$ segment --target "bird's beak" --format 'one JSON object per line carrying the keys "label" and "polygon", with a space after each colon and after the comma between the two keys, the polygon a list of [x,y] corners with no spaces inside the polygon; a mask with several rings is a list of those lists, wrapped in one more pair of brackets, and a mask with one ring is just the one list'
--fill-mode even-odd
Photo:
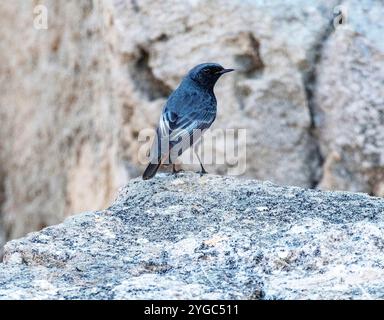
{"label": "bird's beak", "polygon": [[234,71],[234,69],[224,69],[218,72],[217,73],[221,75],[226,73]]}

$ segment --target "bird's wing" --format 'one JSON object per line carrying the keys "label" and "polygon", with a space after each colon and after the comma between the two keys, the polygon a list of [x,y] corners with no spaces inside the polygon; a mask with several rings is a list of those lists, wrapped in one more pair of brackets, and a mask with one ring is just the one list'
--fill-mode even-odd
{"label": "bird's wing", "polygon": [[172,149],[173,152],[173,158],[179,156],[194,143],[200,138],[204,130],[210,127],[210,126],[215,119],[216,114],[215,110],[211,110],[208,108],[197,108],[193,109],[193,105],[191,108],[184,108],[188,112],[180,112],[178,113],[165,109],[161,117],[158,130],[158,142],[163,143],[160,149],[161,154],[169,154]]}
{"label": "bird's wing", "polygon": [[215,110],[199,110],[191,110],[190,112],[180,115],[170,112],[164,112],[161,118],[159,127],[162,137],[168,137],[171,144],[178,141],[181,137],[190,136],[194,133],[192,132],[206,129],[210,127],[215,118]]}
{"label": "bird's wing", "polygon": [[169,157],[171,162],[172,162],[191,146],[199,140],[203,133],[205,129],[209,128],[213,121],[215,117],[215,113],[208,111],[204,111],[198,112],[194,111],[183,116],[184,117],[179,118],[174,129],[170,132],[169,139]]}
{"label": "bird's wing", "polygon": [[202,95],[201,92],[186,90],[180,90],[178,89],[170,96],[162,112],[157,130],[157,134],[151,149],[150,154],[151,162],[164,162],[164,159],[171,157],[171,150],[176,157],[188,148],[201,137],[202,131],[210,127],[216,116],[216,108],[215,103],[210,105],[206,95]]}

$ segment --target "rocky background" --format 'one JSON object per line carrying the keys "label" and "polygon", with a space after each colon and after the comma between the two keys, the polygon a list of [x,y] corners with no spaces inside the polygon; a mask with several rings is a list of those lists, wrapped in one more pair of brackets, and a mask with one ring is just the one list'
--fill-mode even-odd
{"label": "rocky background", "polygon": [[[238,71],[221,79],[216,89],[219,106],[214,128],[247,128],[247,139],[237,144],[246,144],[246,176],[281,184],[324,189],[359,191],[384,197],[384,41],[383,2],[366,0],[325,1],[225,1],[68,0],[49,0],[45,1],[17,0],[0,2],[0,89],[0,193],[1,217],[0,242],[61,221],[67,216],[76,212],[106,208],[117,193],[118,188],[140,174],[144,167],[138,163],[139,131],[156,125],[162,105],[188,69],[200,62],[213,60]],[[34,8],[41,3],[48,8],[48,30],[34,29]],[[207,167],[210,172],[225,174],[229,164]]]}

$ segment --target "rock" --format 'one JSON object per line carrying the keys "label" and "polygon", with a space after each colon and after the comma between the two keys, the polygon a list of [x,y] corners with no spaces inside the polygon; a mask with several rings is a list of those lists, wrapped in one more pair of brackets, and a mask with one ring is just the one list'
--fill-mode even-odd
{"label": "rock", "polygon": [[[116,195],[116,190],[141,173],[144,167],[138,159],[144,143],[137,141],[143,129],[153,128],[157,122],[162,105],[183,76],[193,65],[211,59],[238,70],[230,76],[223,77],[217,85],[218,117],[212,129],[216,130],[218,156],[224,155],[224,129],[247,129],[246,140],[239,135],[235,140],[237,147],[247,149],[238,159],[227,157],[207,167],[208,171],[226,175],[235,173],[233,160],[246,165],[244,175],[285,185],[363,191],[375,195],[383,195],[382,98],[380,92],[382,77],[381,23],[375,14],[382,11],[383,3],[376,2],[368,15],[364,10],[371,2],[350,2],[352,10],[348,24],[352,30],[358,29],[358,34],[352,36],[341,28],[334,30],[331,23],[335,6],[339,4],[337,0],[307,1],[232,1],[151,1],[111,0],[99,1],[77,0],[62,1],[46,0],[44,4],[48,11],[48,30],[38,30],[33,27],[34,2],[1,1],[0,6],[1,23],[0,78],[0,140],[0,193],[4,188],[0,222],[8,240],[56,223],[75,212],[98,210],[106,207]],[[357,115],[358,121],[352,116],[341,117],[341,109]],[[357,40],[350,45],[338,41],[351,37]],[[364,90],[359,90],[359,84],[366,75]]]}
{"label": "rock", "polygon": [[5,247],[4,261],[0,266],[0,298],[6,299],[242,299],[384,299],[384,259],[382,252],[384,245],[384,200],[363,194],[307,190],[296,187],[281,187],[271,183],[208,175],[202,177],[192,173],[184,173],[177,176],[161,174],[152,180],[133,179],[121,191],[114,204],[106,210],[79,214],[69,218],[65,222],[7,243]]}
{"label": "rock", "polygon": [[325,155],[324,173],[319,186],[325,189],[346,189],[354,191],[362,191],[384,197],[384,97],[383,93],[384,73],[384,48],[382,37],[384,30],[384,23],[380,17],[384,14],[384,7],[382,3],[367,1],[356,1],[352,0],[342,2],[346,12],[346,25],[338,27],[325,43],[321,59],[317,67],[317,83],[314,97],[316,101],[316,121],[322,154]]}

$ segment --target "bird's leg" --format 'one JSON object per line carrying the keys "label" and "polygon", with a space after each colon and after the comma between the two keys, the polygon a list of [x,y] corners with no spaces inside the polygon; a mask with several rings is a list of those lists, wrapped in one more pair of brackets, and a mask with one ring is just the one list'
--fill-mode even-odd
{"label": "bird's leg", "polygon": [[172,164],[172,173],[175,174],[179,173],[185,171],[181,169],[177,170],[176,169],[176,164]]}
{"label": "bird's leg", "polygon": [[200,172],[196,172],[199,173],[201,176],[208,173],[204,168],[202,164],[201,160],[197,152],[197,147],[199,145],[195,145],[197,146],[194,148],[195,155],[196,155],[198,159],[200,164],[201,170]]}

